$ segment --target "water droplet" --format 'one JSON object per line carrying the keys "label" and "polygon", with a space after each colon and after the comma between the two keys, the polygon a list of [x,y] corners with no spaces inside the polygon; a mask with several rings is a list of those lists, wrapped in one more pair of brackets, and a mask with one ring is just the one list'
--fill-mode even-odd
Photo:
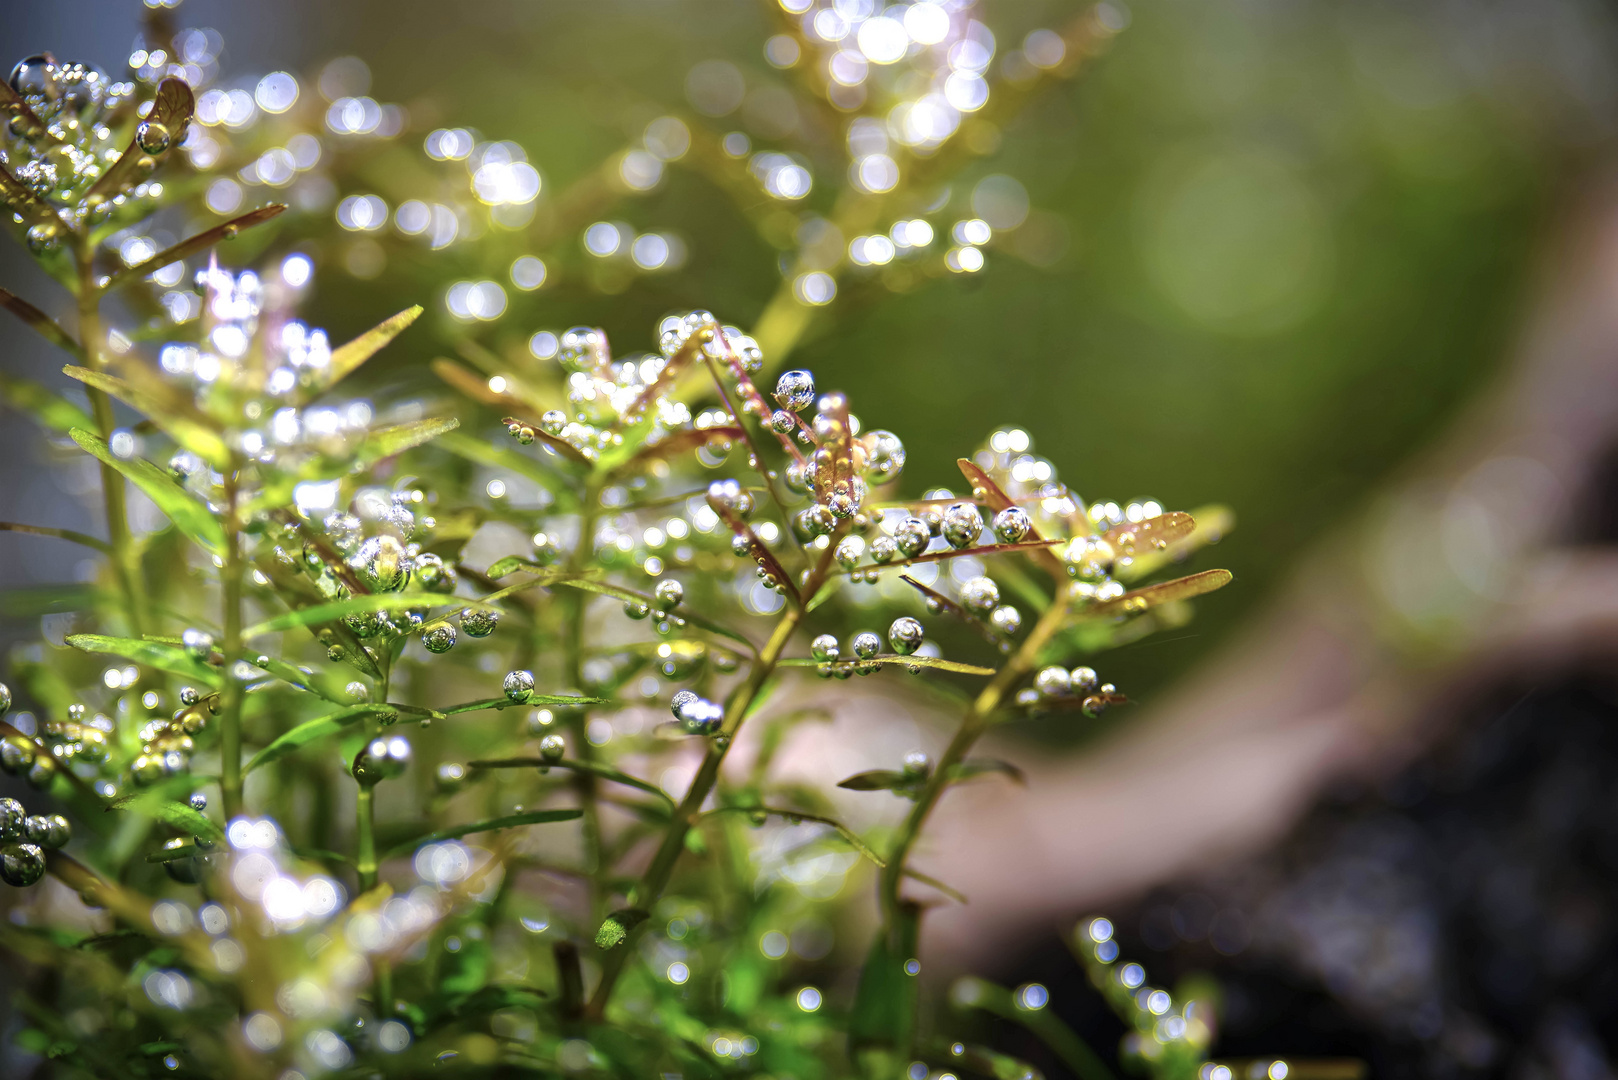
{"label": "water droplet", "polygon": [[171,143],[171,134],[167,125],[155,120],[144,120],[138,125],[136,133],[136,145],[147,154],[160,154],[166,151]]}

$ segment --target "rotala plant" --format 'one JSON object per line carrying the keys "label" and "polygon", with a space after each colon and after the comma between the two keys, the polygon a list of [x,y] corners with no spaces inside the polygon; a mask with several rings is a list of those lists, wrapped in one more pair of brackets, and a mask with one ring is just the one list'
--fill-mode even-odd
{"label": "rotala plant", "polygon": [[[861,422],[851,398],[798,369],[767,377],[845,274],[910,258],[906,274],[977,272],[992,227],[970,218],[942,253],[922,215],[857,237],[844,259],[789,258],[763,343],[703,310],[672,314],[617,357],[601,328],[477,340],[508,304],[493,280],[426,287],[462,360],[433,365],[456,396],[347,395],[357,371],[423,313],[414,305],[341,346],[296,317],[316,275],[347,233],[349,270],[366,276],[389,245],[536,238],[511,267],[519,291],[562,275],[564,233],[600,259],[609,239],[538,204],[539,176],[516,146],[445,128],[424,137],[429,159],[467,163],[461,202],[333,193],[347,163],[408,124],[327,69],[330,104],[296,108],[304,82],[275,72],[249,92],[217,84],[217,35],[166,25],[161,5],[124,81],[44,55],[21,61],[0,93],[8,121],[0,181],[19,236],[77,303],[73,331],[8,291],[0,302],[65,352],[88,406],[8,374],[5,399],[98,462],[105,537],[33,523],[0,526],[93,548],[102,567],[88,584],[49,596],[44,638],[10,656],[2,764],[33,792],[0,802],[5,946],[32,970],[16,1049],[83,1076],[546,1075],[1035,1076],[1033,1068],[953,1036],[971,1017],[921,1009],[917,929],[926,906],[959,894],[909,866],[910,850],[951,784],[1018,780],[1014,767],[971,754],[986,730],[1038,712],[1094,717],[1126,698],[1086,662],[1091,653],[1184,619],[1186,600],[1227,583],[1229,573],[1175,568],[1229,524],[1141,503],[1084,502],[1018,428],[997,429],[959,460],[959,491],[906,492],[901,436]],[[941,168],[940,149],[986,103],[993,39],[962,5],[918,3],[884,12],[840,2],[792,13],[770,55],[852,119],[842,232],[873,228]],[[898,822],[846,824],[827,792],[779,773],[777,750],[856,698],[848,678],[869,676],[957,721],[946,747],[842,779],[840,786],[909,810]],[[1131,1027],[1124,1055],[1164,1076],[1232,1076],[1206,1059],[1214,1024],[1207,1005],[1151,987],[1095,918],[1071,942]],[[616,164],[628,198],[694,145],[790,205],[811,183],[802,155],[745,161],[746,149],[668,116]],[[1046,991],[963,981],[952,1003],[1022,1019],[1086,1078],[1109,1068],[1045,1009]],[[1082,13],[1068,34],[1032,33],[1007,69],[1012,98],[1122,25],[1107,7]],[[872,865],[882,917],[868,944],[840,944],[833,898],[858,859]],[[904,60],[924,78],[898,106],[877,68]],[[275,202],[242,213],[243,184],[288,188],[293,212]],[[873,129],[861,110],[904,106],[897,128]]]}

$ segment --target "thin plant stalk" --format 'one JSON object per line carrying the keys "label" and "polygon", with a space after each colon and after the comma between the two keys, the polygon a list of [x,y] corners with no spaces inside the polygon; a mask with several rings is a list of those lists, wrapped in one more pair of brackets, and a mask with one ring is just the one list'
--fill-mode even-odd
{"label": "thin plant stalk", "polygon": [[[718,779],[721,765],[736,733],[803,616],[801,607],[789,606],[754,663],[746,681],[738,687],[726,703],[724,728],[712,740],[696,776],[669,823],[658,850],[632,895],[632,903],[643,910],[649,910],[661,896],[669,881],[692,824]],[[598,1020],[603,1016],[617,979],[632,950],[627,943],[622,943],[607,955],[599,985],[589,1003],[586,1015]]]}
{"label": "thin plant stalk", "polygon": [[242,812],[241,714],[243,705],[244,685],[232,670],[242,654],[243,611],[242,606],[243,570],[238,503],[237,471],[233,460],[226,475],[226,546],[221,575],[224,635],[223,647],[225,676],[220,719],[221,789],[223,808],[227,822]]}
{"label": "thin plant stalk", "polygon": [[[114,571],[123,592],[132,636],[143,636],[146,624],[146,601],[144,583],[128,524],[125,482],[122,476],[104,461],[100,466],[104,510]],[[78,277],[76,293],[80,348],[85,365],[98,372],[104,369],[99,303],[101,291],[95,279],[93,263],[94,249],[88,233],[78,235],[75,249]],[[100,438],[110,441],[116,426],[111,400],[102,389],[86,385],[86,392]]]}
{"label": "thin plant stalk", "polygon": [[900,830],[883,872],[881,898],[885,921],[891,927],[897,914],[908,855],[933,808],[949,783],[952,773],[986,729],[1006,695],[1036,664],[1040,650],[1063,625],[1068,607],[1066,590],[1060,590],[1017,651],[973,701],[948,746],[937,763]]}

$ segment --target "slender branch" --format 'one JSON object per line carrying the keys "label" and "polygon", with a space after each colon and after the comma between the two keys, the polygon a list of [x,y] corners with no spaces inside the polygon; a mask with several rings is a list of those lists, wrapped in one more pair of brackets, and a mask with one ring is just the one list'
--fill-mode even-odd
{"label": "slender branch", "polygon": [[[573,772],[572,785],[583,813],[582,828],[586,867],[590,873],[592,918],[599,920],[605,913],[603,846],[599,812],[597,775],[587,767]],[[578,589],[567,589],[564,661],[567,677],[574,692],[583,693],[584,617],[590,594]],[[565,568],[571,573],[579,573],[592,554],[596,518],[599,507],[599,493],[596,482],[586,482],[580,509],[578,536]],[[588,766],[597,765],[595,748],[587,738],[588,710],[581,707],[572,714],[568,725],[575,753]],[[536,619],[536,635],[541,626]]]}
{"label": "slender branch", "polygon": [[112,554],[111,545],[95,537],[73,530],[23,524],[14,522],[0,521],[0,531],[5,531],[53,537],[92,548],[104,554]]}
{"label": "slender branch", "polygon": [[376,886],[378,863],[375,840],[374,786],[359,784],[357,798],[357,834],[355,863],[361,893],[368,892]]}
{"label": "slender branch", "polygon": [[906,859],[930,813],[949,782],[954,768],[962,761],[986,728],[1005,696],[1036,663],[1039,652],[1064,623],[1068,610],[1067,591],[1060,591],[1017,651],[969,707],[951,742],[934,768],[904,824],[889,857],[882,878],[882,904],[885,920],[891,926],[898,910],[901,884],[906,874]]}
{"label": "slender branch", "polygon": [[[720,732],[710,740],[708,750],[693,782],[675,812],[656,854],[630,897],[631,906],[649,910],[663,894],[685,843],[687,834],[718,779],[720,768],[736,733],[803,616],[802,608],[788,606],[753,666],[746,681],[735,690],[726,702],[724,723]],[[603,1015],[616,982],[632,950],[626,941],[607,954],[601,978],[585,1015],[598,1021]]]}
{"label": "slender branch", "polygon": [[241,813],[243,776],[241,755],[242,747],[240,726],[244,692],[243,683],[233,675],[233,668],[243,651],[243,565],[238,507],[239,497],[237,463],[232,461],[225,476],[226,500],[226,550],[221,580],[224,634],[223,649],[225,679],[220,720],[221,784],[223,808],[227,821]]}
{"label": "slender branch", "polygon": [[[125,597],[131,634],[137,638],[145,633],[146,615],[145,589],[138,557],[128,525],[125,482],[121,474],[104,461],[100,466],[105,516],[112,554],[111,561]],[[94,276],[94,246],[87,233],[76,237],[75,253],[78,271],[77,294],[80,344],[76,352],[93,371],[103,371],[105,367],[99,309],[100,290]],[[109,442],[116,426],[110,397],[103,391],[87,384],[86,391],[100,436]]]}

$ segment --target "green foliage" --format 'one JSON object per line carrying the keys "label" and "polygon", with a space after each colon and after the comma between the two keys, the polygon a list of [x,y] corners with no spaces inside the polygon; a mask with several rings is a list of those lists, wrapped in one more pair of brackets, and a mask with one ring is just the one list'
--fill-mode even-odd
{"label": "green foliage", "polygon": [[[65,648],[32,645],[12,658],[20,710],[5,728],[4,765],[74,812],[72,841],[49,820],[1,836],[6,881],[26,889],[47,872],[70,888],[0,927],[0,939],[30,967],[60,971],[17,1044],[73,1075],[493,1074],[912,1076],[956,1061],[1005,1079],[1035,1074],[993,1050],[953,1042],[918,980],[921,895],[964,898],[907,861],[936,801],[957,781],[1023,782],[1014,766],[967,755],[989,726],[1050,713],[1084,723],[1126,698],[1078,660],[1189,616],[1186,602],[1231,580],[1219,570],[1138,585],[1222,534],[1152,502],[1086,504],[1018,429],[1000,428],[957,464],[968,490],[904,491],[905,445],[798,370],[767,380],[836,295],[837,279],[804,254],[750,335],[700,309],[663,318],[642,352],[615,359],[604,331],[584,326],[517,346],[481,331],[507,295],[495,282],[455,281],[442,293],[458,360],[422,363],[443,385],[428,398],[372,379],[373,397],[341,399],[381,349],[421,353],[414,305],[337,348],[297,318],[297,303],[332,251],[357,274],[388,244],[449,243],[473,220],[493,252],[523,228],[555,266],[568,263],[557,238],[580,232],[605,261],[603,182],[624,198],[681,160],[747,207],[767,197],[760,233],[822,228],[825,219],[792,210],[811,182],[797,159],[742,150],[669,115],[582,191],[540,200],[540,177],[513,148],[451,128],[423,133],[428,159],[462,170],[457,206],[429,205],[423,162],[402,157],[360,91],[318,106],[283,72],[258,84],[259,119],[233,94],[194,91],[156,61],[115,85],[43,56],[18,66],[1,178],[23,241],[75,296],[77,338],[9,292],[3,305],[68,352],[88,409],[8,377],[5,400],[74,442],[100,464],[106,541],[40,525],[6,525],[105,553],[95,587],[56,599],[73,608]],[[1099,52],[1119,27],[1103,7],[1031,42],[982,112],[919,101],[962,129],[918,128],[906,151],[858,146],[838,228],[877,229],[831,261],[851,292],[890,262],[908,287],[981,269],[988,222],[912,226],[948,206],[950,175],[1019,101]],[[956,713],[948,748],[817,785],[776,771],[781,748],[857,695],[835,685],[858,675],[908,686],[921,709]],[[284,186],[322,122],[328,180],[389,175],[422,198],[348,195],[330,216],[299,197],[238,214],[242,182]],[[1171,1002],[1133,1035],[1128,1055],[1161,1076],[1190,1077],[1205,1059],[1211,1028]],[[945,77],[945,54],[977,32],[924,7],[916,63]],[[864,944],[834,898],[870,867],[883,923]],[[635,274],[621,259],[580,270],[604,296],[624,291]],[[1031,1025],[1072,1063],[1095,1057],[1049,1017]],[[250,229],[257,269],[230,270],[214,247]],[[209,49],[157,7],[149,40]],[[647,273],[674,257],[667,237],[628,243]],[[133,318],[105,326],[101,301],[116,287]],[[816,107],[863,107],[809,80]],[[766,731],[751,768],[739,757],[745,729]],[[168,521],[134,528],[136,493]],[[509,273],[520,288],[544,273],[518,260]],[[383,307],[439,293],[436,279]],[[1103,985],[1122,1012],[1139,1001]]]}

